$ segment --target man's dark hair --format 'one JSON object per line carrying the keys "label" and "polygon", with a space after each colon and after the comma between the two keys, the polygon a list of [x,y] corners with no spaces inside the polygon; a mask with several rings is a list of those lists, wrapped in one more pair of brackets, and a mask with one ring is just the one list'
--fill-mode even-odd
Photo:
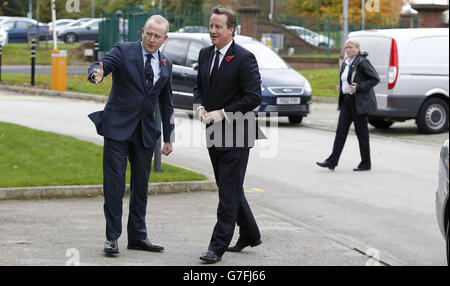
{"label": "man's dark hair", "polygon": [[235,35],[237,24],[237,17],[235,13],[235,12],[230,9],[226,8],[222,6],[217,6],[212,9],[212,13],[215,14],[222,14],[227,16],[227,26],[228,28],[233,27],[234,29],[233,34],[233,38]]}

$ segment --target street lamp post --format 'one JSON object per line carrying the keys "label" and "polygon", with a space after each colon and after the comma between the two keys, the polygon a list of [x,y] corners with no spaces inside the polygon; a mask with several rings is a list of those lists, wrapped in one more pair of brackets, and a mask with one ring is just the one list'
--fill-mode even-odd
{"label": "street lamp post", "polygon": [[361,24],[361,30],[365,30],[365,0],[362,0],[361,9],[361,17],[362,15]]}
{"label": "street lamp post", "polygon": [[341,42],[341,50],[345,49],[344,48],[345,42],[347,38],[348,32],[348,0],[343,0],[343,28]]}
{"label": "street lamp post", "polygon": [[273,21],[274,4],[274,1],[272,0],[270,0],[270,7],[269,20],[272,21]]}

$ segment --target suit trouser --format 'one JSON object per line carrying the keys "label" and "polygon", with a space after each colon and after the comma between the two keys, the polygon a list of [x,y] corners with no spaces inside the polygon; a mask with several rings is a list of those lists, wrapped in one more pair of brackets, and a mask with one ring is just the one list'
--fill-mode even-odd
{"label": "suit trouser", "polygon": [[361,159],[360,167],[365,167],[370,168],[371,166],[368,122],[368,114],[357,115],[356,109],[355,96],[353,95],[345,95],[341,108],[332,154],[330,156],[326,161],[332,165],[336,166],[338,164],[340,156],[344,147],[351,123],[354,122],[355,128],[355,132],[357,136],[359,144]]}
{"label": "suit trouser", "polygon": [[125,182],[127,162],[129,158],[131,170],[130,187],[129,214],[127,227],[128,241],[138,240],[142,240],[147,237],[147,233],[145,220],[146,212],[149,178],[153,153],[154,148],[145,148],[142,142],[141,125],[139,123],[136,129],[128,140],[121,142],[115,141],[105,137],[104,142],[103,167],[104,184],[104,212],[106,220],[106,236],[108,240],[118,239],[122,232],[122,202],[125,191]]}
{"label": "suit trouser", "polygon": [[239,240],[243,242],[254,242],[260,239],[260,232],[244,193],[243,186],[245,174],[249,156],[249,149],[234,150],[228,151],[220,151],[213,147],[208,149],[210,157],[212,163],[217,184],[219,188],[219,202],[217,212],[217,220],[210,243],[209,248],[214,251],[217,255],[222,256],[232,240],[236,223],[239,225]]}

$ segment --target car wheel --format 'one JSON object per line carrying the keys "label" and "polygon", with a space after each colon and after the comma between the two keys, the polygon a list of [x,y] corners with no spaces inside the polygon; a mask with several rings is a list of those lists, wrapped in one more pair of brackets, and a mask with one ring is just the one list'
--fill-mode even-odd
{"label": "car wheel", "polygon": [[446,239],[446,244],[447,260],[447,265],[450,266],[450,253],[449,232],[450,224],[450,220],[447,221]]}
{"label": "car wheel", "polygon": [[445,101],[439,98],[433,98],[426,100],[422,107],[416,120],[416,122],[420,130],[425,133],[434,134],[440,133],[447,129],[449,123],[448,114],[449,110],[448,105]]}
{"label": "car wheel", "polygon": [[65,34],[64,39],[65,43],[74,43],[78,41],[77,36],[75,34],[71,33],[70,33],[66,35]]}
{"label": "car wheel", "polygon": [[302,122],[303,116],[288,116],[289,122],[291,124],[300,124]]}
{"label": "car wheel", "polygon": [[394,122],[390,120],[386,119],[382,117],[375,117],[369,116],[368,120],[369,124],[376,128],[383,129],[388,129]]}

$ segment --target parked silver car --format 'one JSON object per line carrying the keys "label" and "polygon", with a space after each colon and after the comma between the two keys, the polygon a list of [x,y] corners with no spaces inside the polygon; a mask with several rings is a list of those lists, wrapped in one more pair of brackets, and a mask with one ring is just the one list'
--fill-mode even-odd
{"label": "parked silver car", "polygon": [[436,210],[437,218],[440,230],[442,234],[446,240],[446,244],[447,262],[450,267],[450,257],[449,250],[450,252],[449,239],[449,225],[450,217],[449,194],[449,140],[447,139],[444,143],[441,149],[440,156],[438,172],[438,188],[436,192]]}
{"label": "parked silver car", "polygon": [[286,28],[290,30],[295,32],[300,38],[312,45],[322,47],[334,47],[335,43],[334,39],[328,38],[328,37],[317,33],[311,30],[304,27],[298,26],[286,26]]}

